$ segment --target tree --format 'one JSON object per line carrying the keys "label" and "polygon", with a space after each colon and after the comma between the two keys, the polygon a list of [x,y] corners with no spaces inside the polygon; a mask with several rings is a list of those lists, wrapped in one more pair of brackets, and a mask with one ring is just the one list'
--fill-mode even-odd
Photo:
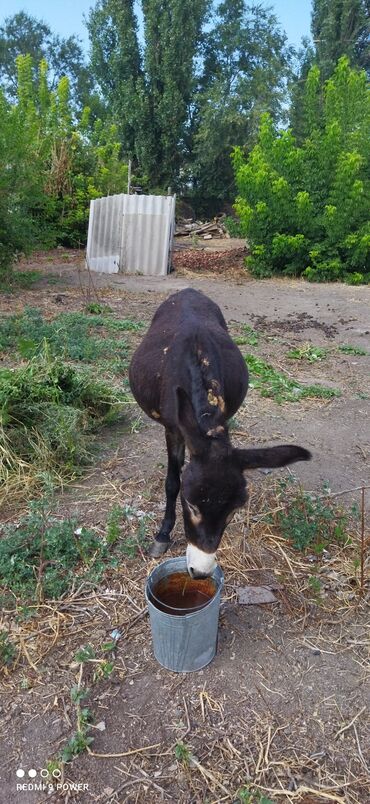
{"label": "tree", "polygon": [[143,0],[144,48],[141,56],[138,41],[138,25],[133,0],[99,0],[88,19],[88,29],[91,42],[92,66],[95,78],[108,100],[121,134],[124,151],[127,155],[136,158],[142,172],[148,176],[152,186],[175,186],[187,147],[188,125],[195,84],[194,66],[198,51],[202,28],[209,0]]}
{"label": "tree", "polygon": [[215,196],[219,199],[231,198],[234,190],[234,180],[230,156],[233,146],[251,147],[255,140],[261,114],[268,111],[276,122],[282,118],[284,102],[286,98],[286,82],[289,75],[292,52],[287,46],[285,34],[281,31],[277,19],[271,11],[261,6],[249,7],[244,0],[225,0],[218,5],[215,25],[207,35],[205,46],[204,71],[197,100],[198,104],[198,125],[194,140],[194,169],[196,190],[199,195]]}
{"label": "tree", "polygon": [[63,76],[54,90],[49,87],[47,63],[42,60],[36,73],[31,56],[17,56],[17,97],[10,102],[0,88],[0,276],[8,271],[15,253],[38,247],[53,247],[58,243],[75,246],[86,241],[90,199],[123,191],[127,184],[127,164],[123,161],[116,126],[101,120],[90,123],[90,110],[86,107],[79,117],[70,98],[69,79]]}
{"label": "tree", "polygon": [[316,53],[316,60],[321,72],[322,79],[327,79],[334,69],[339,57],[347,55],[353,67],[364,68],[369,73],[370,67],[369,25],[370,21],[369,6],[367,0],[313,0],[311,23],[311,30]]}
{"label": "tree", "polygon": [[290,90],[291,102],[289,116],[289,121],[293,132],[299,143],[301,143],[307,134],[306,122],[304,109],[305,97],[305,87],[306,81],[309,71],[314,63],[315,53],[312,44],[308,38],[303,38],[300,47],[296,53],[295,63],[290,84]]}
{"label": "tree", "polygon": [[7,96],[14,99],[17,93],[17,73],[16,60],[19,55],[30,55],[33,62],[33,80],[36,80],[38,66],[44,58],[49,64],[49,80],[53,90],[64,75],[69,78],[71,94],[77,106],[81,107],[87,103],[92,90],[92,81],[84,60],[83,51],[78,38],[74,36],[63,38],[53,34],[48,25],[22,11],[5,19],[4,23],[0,28],[0,82],[4,89]]}
{"label": "tree", "polygon": [[91,45],[91,68],[96,81],[106,101],[112,118],[116,121],[125,153],[129,158],[135,155],[135,138],[137,129],[138,111],[137,87],[139,78],[142,74],[141,60],[138,39],[138,24],[134,9],[134,0],[98,0],[97,4],[89,13],[87,24]]}
{"label": "tree", "polygon": [[343,279],[352,284],[370,281],[370,230],[368,215],[370,198],[368,133],[370,128],[370,95],[365,72],[350,69],[348,57],[342,57],[330,79],[323,85],[318,67],[314,64],[307,77],[304,102],[308,135],[299,148],[291,131],[277,131],[270,116],[263,116],[257,144],[246,159],[239,148],[233,156],[239,196],[235,205],[251,246],[250,268],[257,276],[268,276],[275,272],[290,275],[302,275],[309,279],[325,281]]}

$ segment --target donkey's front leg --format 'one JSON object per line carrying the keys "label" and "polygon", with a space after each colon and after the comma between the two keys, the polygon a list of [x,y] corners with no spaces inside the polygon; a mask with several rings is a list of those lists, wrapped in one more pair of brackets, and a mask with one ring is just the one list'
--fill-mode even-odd
{"label": "donkey's front leg", "polygon": [[167,551],[170,544],[170,535],[176,522],[176,502],[180,487],[180,477],[182,468],[184,463],[185,449],[184,439],[179,431],[166,430],[166,441],[168,457],[168,463],[166,480],[165,484],[166,498],[166,505],[165,514],[160,529],[150,550],[151,557],[158,557]]}

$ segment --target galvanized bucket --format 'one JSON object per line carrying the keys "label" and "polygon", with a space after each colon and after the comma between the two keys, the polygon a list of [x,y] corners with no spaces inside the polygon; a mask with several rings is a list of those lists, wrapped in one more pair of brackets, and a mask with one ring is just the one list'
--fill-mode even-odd
{"label": "galvanized bucket", "polygon": [[212,575],[216,588],[215,594],[203,607],[188,613],[180,615],[167,613],[159,609],[154,603],[152,592],[158,582],[165,577],[174,573],[187,571],[186,557],[179,557],[166,560],[154,569],[148,578],[145,589],[145,596],[148,606],[151,627],[153,648],[154,655],[158,662],[167,669],[177,672],[189,672],[199,670],[209,664],[216,654],[220,601],[224,580],[222,570],[217,566]]}

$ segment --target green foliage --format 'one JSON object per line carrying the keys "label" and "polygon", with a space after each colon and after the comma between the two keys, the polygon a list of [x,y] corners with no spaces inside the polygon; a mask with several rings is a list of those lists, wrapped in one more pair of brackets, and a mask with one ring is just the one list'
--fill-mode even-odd
{"label": "green foliage", "polygon": [[[112,544],[116,543],[122,534],[122,538],[119,544],[119,549],[122,554],[128,558],[132,559],[137,555],[138,551],[146,546],[147,538],[147,528],[150,517],[127,506],[122,507],[115,505],[108,514],[107,521],[106,539],[108,544]],[[124,525],[126,525],[124,536],[122,533]]]}
{"label": "green foliage", "polygon": [[36,66],[30,54],[17,56],[16,100],[10,104],[0,87],[0,278],[8,273],[17,254],[35,247],[53,247],[58,243],[75,246],[86,242],[88,214],[91,199],[125,190],[127,185],[127,166],[122,160],[116,125],[98,120],[92,121],[89,107],[77,114],[70,98],[70,85],[67,77],[62,77],[52,90],[49,86],[50,77],[46,60]]}
{"label": "green foliage", "polygon": [[255,141],[262,112],[267,108],[276,122],[282,120],[284,102],[286,98],[286,80],[290,71],[291,51],[287,45],[287,39],[271,9],[260,4],[248,5],[240,0],[222,0],[212,12],[213,23],[204,38],[204,67],[196,100],[198,111],[194,133],[193,162],[192,169],[196,196],[213,197],[220,199],[231,198],[234,190],[234,182],[230,154],[234,146],[238,145],[249,150]]}
{"label": "green foliage", "polygon": [[315,59],[325,79],[331,74],[339,58],[343,55],[347,55],[352,65],[356,67],[365,68],[368,72],[370,68],[369,43],[369,12],[366,0],[313,0],[311,24],[312,35],[315,45]]}
{"label": "green foliage", "polygon": [[17,78],[16,57],[30,55],[34,65],[38,65],[44,59],[49,63],[51,84],[54,88],[63,76],[67,76],[70,82],[74,104],[79,107],[83,106],[92,90],[92,82],[91,73],[84,62],[83,50],[78,37],[74,35],[67,38],[62,38],[54,34],[46,23],[31,16],[25,12],[21,11],[5,19],[3,24],[0,28],[0,81],[8,96],[14,99],[17,94]]}
{"label": "green foliage", "polygon": [[263,795],[260,791],[256,790],[251,791],[249,786],[247,787],[243,786],[243,787],[239,789],[236,795],[236,802],[243,804],[274,804],[274,802],[269,798]]}
{"label": "green foliage", "polygon": [[175,744],[175,756],[178,761],[185,766],[189,766],[191,759],[191,750],[186,744],[180,741]]}
{"label": "green foliage", "polygon": [[349,515],[335,504],[329,497],[321,496],[304,491],[302,487],[294,488],[294,495],[289,494],[289,481],[280,481],[283,509],[277,512],[277,522],[283,537],[290,541],[293,547],[298,550],[305,551],[310,550],[319,555],[326,548],[334,544],[344,544],[349,542]]}
{"label": "green foliage", "polygon": [[116,543],[120,536],[122,528],[122,525],[125,519],[125,515],[122,507],[116,504],[112,508],[109,512],[107,517],[106,534],[106,539],[108,544],[112,544]]}
{"label": "green foliage", "polygon": [[223,225],[229,234],[231,238],[243,238],[243,232],[239,220],[234,217],[228,216],[223,220]]}
{"label": "green foliage", "polygon": [[251,354],[247,354],[245,357],[250,375],[250,389],[255,388],[260,391],[261,396],[271,398],[279,404],[286,402],[297,402],[304,398],[329,398],[340,396],[340,390],[329,388],[319,385],[303,385],[275,369],[264,360]]}
{"label": "green foliage", "polygon": [[89,643],[87,645],[79,649],[75,655],[74,661],[80,663],[85,663],[95,658],[95,652],[93,647]]}
{"label": "green foliage", "polygon": [[259,333],[254,330],[248,325],[243,325],[242,328],[243,335],[237,336],[233,339],[236,345],[244,345],[257,346],[259,342]]}
{"label": "green foliage", "polygon": [[263,115],[257,144],[247,158],[238,147],[234,153],[234,168],[239,194],[235,207],[251,247],[251,255],[246,262],[253,273],[262,278],[278,273],[293,276],[302,275],[311,281],[333,281],[341,279],[354,284],[370,281],[370,230],[368,220],[369,198],[369,162],[368,133],[370,126],[369,93],[366,84],[366,75],[352,70],[344,56],[339,61],[333,76],[326,84],[322,93],[318,68],[314,66],[309,72],[305,88],[307,135],[300,147],[290,131],[277,131],[269,115]]}
{"label": "green foliage", "polygon": [[10,639],[8,633],[3,630],[0,633],[0,670],[10,665],[14,662],[16,655],[16,650]]}
{"label": "green foliage", "polygon": [[[25,600],[56,598],[69,592],[78,577],[79,582],[93,578],[95,583],[101,575],[108,558],[107,548],[95,533],[84,528],[79,528],[76,532],[77,522],[71,519],[64,520],[56,519],[51,515],[49,500],[45,499],[31,503],[28,512],[22,519],[16,529],[12,526],[4,527],[0,545],[0,586]],[[101,569],[97,579],[96,572],[97,565]]]}
{"label": "green foliage", "polygon": [[326,358],[328,353],[328,349],[323,347],[313,346],[306,344],[301,347],[297,347],[291,350],[287,353],[287,357],[291,359],[306,360],[311,363],[321,361]]}
{"label": "green foliage", "polygon": [[66,763],[70,762],[87,748],[93,742],[94,738],[88,735],[88,730],[90,726],[91,718],[91,713],[89,709],[85,708],[81,710],[80,719],[80,727],[71,738],[68,743],[64,746],[59,755],[60,762]]}
{"label": "green foliage", "polygon": [[346,354],[363,356],[369,354],[366,350],[361,347],[353,346],[349,344],[343,344],[338,347],[339,351]]}

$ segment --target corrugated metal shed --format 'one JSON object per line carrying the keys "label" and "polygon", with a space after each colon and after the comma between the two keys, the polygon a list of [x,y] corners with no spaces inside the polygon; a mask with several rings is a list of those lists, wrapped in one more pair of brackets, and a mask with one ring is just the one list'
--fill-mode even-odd
{"label": "corrugated metal shed", "polygon": [[165,275],[169,272],[175,221],[175,196],[134,195],[120,194],[90,201],[90,211],[87,250],[87,264],[90,270],[109,273],[137,273],[145,275]]}

